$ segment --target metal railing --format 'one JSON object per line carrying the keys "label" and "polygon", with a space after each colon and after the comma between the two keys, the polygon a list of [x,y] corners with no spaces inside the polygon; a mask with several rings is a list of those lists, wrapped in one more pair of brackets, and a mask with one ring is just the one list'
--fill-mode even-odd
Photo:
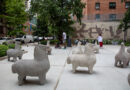
{"label": "metal railing", "polygon": [[[98,18],[96,18],[96,14],[88,14],[88,15],[85,15],[83,16],[82,21],[86,22],[85,21],[120,21],[124,17],[124,13],[123,14],[100,14],[100,16]],[[112,15],[114,15],[114,17],[111,17]],[[111,16],[110,15],[111,15]]]}

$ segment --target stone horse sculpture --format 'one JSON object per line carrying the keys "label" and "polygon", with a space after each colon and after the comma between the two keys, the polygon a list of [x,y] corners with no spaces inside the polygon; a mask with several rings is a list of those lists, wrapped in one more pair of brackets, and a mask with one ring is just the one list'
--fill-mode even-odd
{"label": "stone horse sculpture", "polygon": [[26,76],[33,76],[31,77],[35,76],[39,77],[40,83],[42,85],[45,83],[46,79],[46,74],[48,71],[50,67],[50,64],[47,53],[46,52],[46,46],[43,46],[39,45],[35,47],[34,54],[34,59],[32,60],[22,60],[15,62],[12,66],[12,71],[13,73],[17,73],[18,75],[19,86],[20,84],[21,86],[24,82],[25,79],[26,81]]}
{"label": "stone horse sculpture", "polygon": [[51,55],[52,48],[50,46],[50,41],[47,41],[47,46],[46,44],[47,48],[47,51],[48,55]]}
{"label": "stone horse sculpture", "polygon": [[128,82],[130,86],[130,72],[128,76]]}
{"label": "stone horse sculpture", "polygon": [[129,61],[129,57],[128,53],[125,52],[125,47],[124,43],[121,43],[121,47],[118,53],[116,54],[115,59],[115,66],[118,66],[118,62],[120,67],[122,64],[124,68],[125,67],[127,66]]}
{"label": "stone horse sculpture", "polygon": [[72,64],[73,73],[74,72],[75,72],[77,67],[79,66],[82,67],[88,67],[89,74],[90,73],[94,72],[93,71],[93,68],[96,62],[96,56],[94,52],[93,51],[92,47],[86,46],[85,45],[86,50],[85,53],[81,54],[73,54],[67,58],[67,62],[68,64]]}
{"label": "stone horse sculpture", "polygon": [[81,42],[79,41],[77,45],[77,47],[72,50],[72,54],[82,54],[83,52],[81,46]]}
{"label": "stone horse sculpture", "polygon": [[13,61],[17,61],[17,57],[20,59],[22,59],[22,57],[25,52],[24,50],[21,50],[21,48],[19,44],[17,42],[15,45],[15,49],[8,49],[7,51],[8,61],[10,61],[10,57],[13,57]]}
{"label": "stone horse sculpture", "polygon": [[99,45],[98,47],[97,42],[96,40],[94,47],[93,45],[93,49],[95,53],[99,53]]}

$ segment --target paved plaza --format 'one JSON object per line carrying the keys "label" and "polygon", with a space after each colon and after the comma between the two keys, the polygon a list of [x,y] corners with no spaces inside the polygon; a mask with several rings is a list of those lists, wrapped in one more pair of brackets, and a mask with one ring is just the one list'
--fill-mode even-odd
{"label": "paved plaza", "polygon": [[[38,78],[36,77],[27,77],[27,79],[26,83],[22,86],[18,86],[18,83],[17,74],[13,74],[11,70],[11,65],[12,67],[13,62],[8,62],[7,58],[1,61],[0,62],[0,90],[130,90],[130,87],[127,80],[128,73],[130,73],[130,66],[126,68],[122,68],[114,67],[115,58],[114,60],[115,55],[118,51],[120,47],[120,46],[107,45],[105,46],[104,44],[104,49],[100,49],[100,53],[96,55],[97,60],[96,64],[94,68],[94,72],[91,74],[90,74],[87,72],[88,68],[82,67],[80,67],[78,68],[76,73],[73,73],[71,64],[67,64],[66,61],[67,57],[70,55],[73,48],[61,49],[54,49],[56,48],[52,47],[52,55],[49,55],[49,58],[51,66],[49,71],[47,74],[47,80],[45,84],[46,85],[39,85]],[[21,48],[29,52],[23,55],[23,59],[33,59],[34,47],[33,45],[28,46],[30,47],[24,46]]]}

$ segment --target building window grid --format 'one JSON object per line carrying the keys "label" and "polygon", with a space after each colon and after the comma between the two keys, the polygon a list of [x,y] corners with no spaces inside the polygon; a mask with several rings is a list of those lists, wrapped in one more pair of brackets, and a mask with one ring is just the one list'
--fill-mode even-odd
{"label": "building window grid", "polygon": [[25,8],[28,8],[28,1],[30,0],[25,0]]}
{"label": "building window grid", "polygon": [[128,8],[126,9],[130,8],[130,2],[126,2],[125,4],[125,8]]}
{"label": "building window grid", "polygon": [[100,14],[96,14],[95,17],[96,20],[100,20]]}
{"label": "building window grid", "polygon": [[109,20],[116,20],[116,14],[110,14],[109,16]]}
{"label": "building window grid", "polygon": [[116,2],[109,2],[109,9],[116,9]]}
{"label": "building window grid", "polygon": [[100,3],[98,2],[99,3],[95,3],[95,9],[98,10],[100,9]]}

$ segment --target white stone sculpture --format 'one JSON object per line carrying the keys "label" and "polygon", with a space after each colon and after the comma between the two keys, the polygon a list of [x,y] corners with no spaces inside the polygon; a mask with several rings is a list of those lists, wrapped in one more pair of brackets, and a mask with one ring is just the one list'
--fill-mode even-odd
{"label": "white stone sculpture", "polygon": [[127,52],[130,53],[130,47],[128,47]]}
{"label": "white stone sculpture", "polygon": [[15,49],[21,50],[19,49],[21,49],[21,45],[20,44],[22,43],[18,42],[15,42]]}
{"label": "white stone sculpture", "polygon": [[70,55],[67,59],[67,63],[69,64],[73,64],[72,65],[73,72],[75,72],[77,67],[79,66],[82,67],[88,67],[89,73],[92,73],[94,65],[95,65],[96,61],[96,57],[95,53],[94,53],[92,48],[88,46],[85,46],[85,47],[87,51],[85,53],[81,54],[74,54]]}
{"label": "white stone sculpture", "polygon": [[14,44],[16,42],[12,40],[8,40],[7,43],[8,44]]}
{"label": "white stone sculpture", "polygon": [[13,57],[13,61],[17,61],[17,58],[22,59],[22,57],[25,52],[23,49],[22,51],[20,45],[16,43],[15,45],[15,49],[8,49],[7,51],[8,61],[10,61],[10,57]]}
{"label": "white stone sculpture", "polygon": [[48,55],[51,55],[52,48],[50,46],[50,41],[47,41],[47,51]]}
{"label": "white stone sculpture", "polygon": [[17,57],[20,59],[22,59],[22,57],[25,51],[23,50],[14,49],[10,49],[8,50],[7,51],[8,61],[10,61],[10,57],[13,57],[13,61],[17,61]]}
{"label": "white stone sculpture", "polygon": [[21,86],[24,82],[25,79],[26,81],[26,76],[33,76],[31,77],[35,76],[39,77],[40,83],[42,85],[45,83],[46,79],[46,74],[48,71],[50,67],[50,63],[48,57],[48,55],[46,53],[46,46],[39,45],[35,47],[34,52],[34,60],[22,60],[15,62],[12,66],[12,71],[13,73],[17,73],[18,75],[19,86],[20,84]]}
{"label": "white stone sculpture", "polygon": [[82,54],[83,52],[81,46],[81,42],[79,41],[77,45],[77,47],[72,50],[72,54]]}
{"label": "white stone sculpture", "polygon": [[129,46],[126,53],[128,58],[128,62],[127,65],[129,65],[130,59],[130,48]]}
{"label": "white stone sculpture", "polygon": [[[91,43],[86,43],[88,44],[84,45],[92,48],[94,53],[99,53],[99,48],[96,42],[94,45]],[[84,53],[85,52],[87,51],[85,47]]]}
{"label": "white stone sculpture", "polygon": [[[118,53],[116,54],[115,59],[115,66],[118,66],[118,62],[120,67],[121,66],[123,65],[123,67],[126,67],[128,65],[129,59],[128,61],[129,57],[128,53],[125,52],[125,47],[124,43],[121,43],[121,47]],[[122,63],[123,63],[123,64],[122,65]]]}
{"label": "white stone sculpture", "polygon": [[99,45],[98,47],[97,43],[96,41],[94,46],[93,44],[93,49],[95,53],[99,53]]}
{"label": "white stone sculpture", "polygon": [[128,76],[128,82],[130,86],[130,72]]}

